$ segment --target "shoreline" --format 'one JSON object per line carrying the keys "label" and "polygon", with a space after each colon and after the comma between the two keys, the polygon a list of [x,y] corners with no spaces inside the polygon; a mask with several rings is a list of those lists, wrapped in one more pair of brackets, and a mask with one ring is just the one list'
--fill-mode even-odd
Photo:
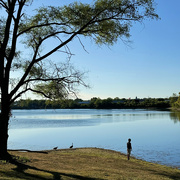
{"label": "shoreline", "polygon": [[[8,149],[9,152],[22,152],[35,153],[48,154],[49,152],[56,151],[70,151],[74,150],[89,149],[97,149],[107,151],[114,153],[118,153],[124,156],[127,156],[127,154],[120,151],[109,149],[94,147],[79,147],[75,148],[71,148],[73,149],[68,148],[56,149],[57,150],[52,149],[42,150],[37,150],[21,149]],[[159,163],[155,161],[148,161],[142,158],[134,156],[135,155],[131,155],[131,159],[132,158],[142,161],[146,162],[160,165],[176,169],[179,169],[180,171],[180,166],[171,165],[163,164]]]}
{"label": "shoreline", "polygon": [[0,179],[9,179],[10,176],[13,180],[26,179],[32,179],[36,180],[43,179],[61,180],[76,179],[97,180],[128,179],[142,180],[146,179],[151,180],[162,179],[166,180],[171,179],[180,179],[180,170],[175,168],[170,167],[149,162],[131,157],[129,161],[127,160],[127,156],[120,152],[112,150],[97,148],[76,148],[72,149],[47,150],[32,152],[21,152],[16,150],[8,152],[15,157],[16,162],[12,164],[4,162],[0,162],[0,173],[1,171]]}

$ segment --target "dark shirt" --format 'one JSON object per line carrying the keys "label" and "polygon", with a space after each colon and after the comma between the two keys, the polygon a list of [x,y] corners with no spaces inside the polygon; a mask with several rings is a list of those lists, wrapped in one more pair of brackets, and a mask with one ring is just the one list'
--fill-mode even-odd
{"label": "dark shirt", "polygon": [[132,149],[131,143],[129,141],[127,144],[127,149]]}

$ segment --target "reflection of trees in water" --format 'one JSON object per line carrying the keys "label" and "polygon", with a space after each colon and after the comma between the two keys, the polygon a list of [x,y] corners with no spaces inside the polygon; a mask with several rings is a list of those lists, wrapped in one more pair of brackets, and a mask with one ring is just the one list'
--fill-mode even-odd
{"label": "reflection of trees in water", "polygon": [[171,111],[170,116],[171,120],[175,121],[173,122],[176,123],[180,122],[180,112],[175,111]]}

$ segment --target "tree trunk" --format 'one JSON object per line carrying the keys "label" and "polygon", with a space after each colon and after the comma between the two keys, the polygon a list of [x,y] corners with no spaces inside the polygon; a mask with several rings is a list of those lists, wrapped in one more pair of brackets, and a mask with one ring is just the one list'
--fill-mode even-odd
{"label": "tree trunk", "polygon": [[6,100],[6,104],[2,102],[1,103],[0,123],[0,159],[9,159],[10,157],[7,151],[8,137],[8,128],[9,120],[10,110],[8,102]]}
{"label": "tree trunk", "polygon": [[0,159],[7,159],[8,153],[7,152],[7,148],[8,134],[7,129],[5,129],[3,124],[1,121],[0,126]]}

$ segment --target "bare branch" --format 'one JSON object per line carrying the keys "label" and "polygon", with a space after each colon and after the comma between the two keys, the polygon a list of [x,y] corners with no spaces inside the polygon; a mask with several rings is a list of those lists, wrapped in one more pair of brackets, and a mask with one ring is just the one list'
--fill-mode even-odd
{"label": "bare branch", "polygon": [[49,99],[50,99],[52,98],[41,91],[36,90],[29,88],[26,90],[31,91],[35,93],[40,94],[41,94],[45,97]]}
{"label": "bare branch", "polygon": [[88,55],[89,53],[85,48],[85,47],[82,42],[80,38],[77,36],[77,38],[78,38],[80,43],[86,53],[87,51]]}
{"label": "bare branch", "polygon": [[29,91],[35,92],[36,93],[41,94],[45,97],[49,99],[50,99],[50,97],[43,93],[43,92],[35,90],[30,88],[25,88],[27,89],[23,90],[17,94],[14,98],[11,99],[10,104],[11,104],[17,100],[18,98],[22,96],[22,94],[24,94]]}
{"label": "bare branch", "polygon": [[44,82],[53,81],[57,81],[58,82],[63,81],[68,77],[56,78],[50,78],[44,79],[46,78],[42,78],[38,77],[40,78],[29,79],[25,81],[24,81],[23,85],[24,84],[32,82],[36,82],[40,81]]}
{"label": "bare branch", "polygon": [[8,9],[8,7],[4,1],[0,0],[0,6],[1,4],[3,8],[4,7],[7,11]]}

